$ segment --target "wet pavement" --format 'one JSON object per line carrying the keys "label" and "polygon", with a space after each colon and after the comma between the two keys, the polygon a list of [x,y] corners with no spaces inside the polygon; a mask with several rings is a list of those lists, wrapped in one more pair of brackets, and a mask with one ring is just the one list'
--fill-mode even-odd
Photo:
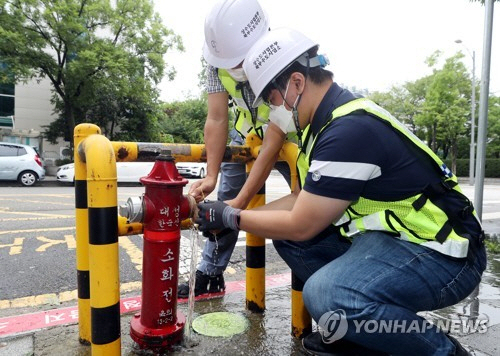
{"label": "wet pavement", "polygon": [[[304,355],[300,341],[291,336],[290,311],[290,294],[289,271],[284,263],[268,269],[266,275],[271,277],[279,274],[277,281],[266,288],[266,311],[261,314],[245,311],[244,268],[239,270],[229,278],[228,285],[232,286],[223,298],[195,302],[194,318],[207,313],[225,311],[244,315],[249,320],[249,327],[246,332],[227,338],[216,338],[199,335],[193,332],[193,339],[196,345],[189,348],[181,347],[169,354],[178,355]],[[454,336],[474,355],[500,355],[500,266],[500,254],[489,253],[487,269],[484,274],[477,295],[472,295],[457,305],[433,312],[421,313],[432,322],[451,326],[450,333]],[[92,354],[90,346],[81,345],[78,340],[78,327],[76,319],[71,322],[53,327],[15,333],[0,338],[0,356],[36,355],[41,356],[65,355],[70,356],[87,356]],[[130,321],[136,311],[121,314],[121,335],[122,355],[149,355],[154,354],[138,350],[129,335]],[[485,222],[485,230],[496,240],[500,234],[500,220],[495,216],[500,213],[500,208],[486,205],[483,212],[487,218]],[[500,203],[500,185],[491,187],[489,194],[498,195]],[[187,316],[187,303],[179,303],[178,310]],[[486,328],[463,327],[484,324]],[[0,331],[5,325],[0,317]],[[135,297],[129,294],[121,298]],[[453,324],[445,324],[451,320]]]}

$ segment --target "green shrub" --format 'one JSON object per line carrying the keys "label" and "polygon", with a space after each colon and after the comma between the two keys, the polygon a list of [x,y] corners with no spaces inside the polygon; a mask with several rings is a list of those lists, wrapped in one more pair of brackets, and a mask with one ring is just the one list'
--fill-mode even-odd
{"label": "green shrub", "polygon": [[[485,178],[500,178],[500,159],[486,159],[485,164]],[[455,174],[459,177],[469,177],[469,159],[457,159],[457,165]],[[447,166],[451,169],[451,159],[443,160]]]}

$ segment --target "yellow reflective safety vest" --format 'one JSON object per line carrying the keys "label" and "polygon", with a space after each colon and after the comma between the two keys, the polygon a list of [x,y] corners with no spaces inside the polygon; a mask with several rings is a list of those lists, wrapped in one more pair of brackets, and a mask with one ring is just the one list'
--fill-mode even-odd
{"label": "yellow reflective safety vest", "polygon": [[244,137],[251,133],[257,134],[259,138],[263,139],[264,131],[265,127],[262,126],[267,125],[270,109],[267,105],[260,105],[257,109],[257,117],[253,118],[249,107],[253,103],[246,103],[243,97],[242,91],[238,82],[231,77],[225,69],[218,69],[218,75],[224,87],[236,105],[235,111],[236,119],[234,128]]}
{"label": "yellow reflective safety vest", "polygon": [[[335,109],[332,113],[332,118],[321,128],[320,133],[334,120],[360,110],[364,111],[390,124],[401,135],[418,148],[433,161],[437,168],[442,174],[442,181],[438,184],[430,185],[422,191],[407,199],[389,202],[372,200],[361,197],[348,208],[341,219],[335,223],[339,228],[342,235],[348,238],[365,231],[386,231],[398,238],[425,246],[444,254],[458,258],[467,257],[469,241],[461,223],[454,217],[448,217],[447,209],[439,198],[446,194],[460,194],[464,202],[464,211],[469,214],[475,214],[469,200],[462,193],[457,183],[457,179],[434,152],[388,112],[367,98],[360,98],[349,102]],[[305,179],[312,159],[311,154],[314,149],[318,135],[309,139],[304,145],[306,152],[300,152],[297,162],[301,187],[305,185]]]}

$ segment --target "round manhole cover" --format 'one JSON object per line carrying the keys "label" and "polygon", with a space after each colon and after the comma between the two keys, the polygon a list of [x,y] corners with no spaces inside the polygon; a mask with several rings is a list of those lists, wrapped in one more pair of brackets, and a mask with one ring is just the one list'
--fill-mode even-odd
{"label": "round manhole cover", "polygon": [[213,337],[228,337],[234,335],[243,333],[247,329],[249,324],[247,319],[243,315],[226,312],[215,312],[202,315],[193,320],[192,325],[193,330],[200,334]]}

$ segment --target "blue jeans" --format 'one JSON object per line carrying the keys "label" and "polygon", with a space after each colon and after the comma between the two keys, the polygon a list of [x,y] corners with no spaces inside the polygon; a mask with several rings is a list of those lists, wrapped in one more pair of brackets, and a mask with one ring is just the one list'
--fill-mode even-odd
{"label": "blue jeans", "polygon": [[[212,275],[222,274],[226,268],[238,239],[238,231],[232,231],[220,238],[217,242],[206,240],[202,254],[202,259],[198,265],[197,269],[205,274]],[[238,194],[245,182],[247,177],[245,164],[224,162],[221,166],[221,172],[219,181],[218,200],[223,201],[234,199]],[[275,168],[281,173],[290,186],[290,172],[287,162],[280,161],[275,163]],[[238,140],[232,135],[233,139],[230,145],[243,145],[244,143],[237,133]]]}
{"label": "blue jeans", "polygon": [[[474,260],[454,259],[422,246],[413,243],[400,240],[382,232],[367,232],[355,238],[351,246],[344,252],[346,245],[334,232],[314,243],[314,239],[306,242],[306,244],[280,241],[275,243],[276,248],[297,276],[306,282],[303,291],[304,302],[312,317],[318,322],[326,312],[343,310],[347,324],[347,330],[344,338],[372,349],[384,351],[393,355],[444,355],[453,354],[455,347],[443,332],[437,330],[416,313],[420,311],[434,310],[455,304],[468,296],[480,282],[482,273],[486,265],[486,253],[483,245],[478,250]],[[395,322],[399,325],[406,325],[405,332],[399,332],[395,327],[391,333],[383,329],[374,329],[374,320],[381,325],[388,325]],[[408,329],[410,325],[427,325],[416,330]],[[371,327],[364,328],[359,326],[371,321]],[[326,247],[331,255],[327,257]]]}

